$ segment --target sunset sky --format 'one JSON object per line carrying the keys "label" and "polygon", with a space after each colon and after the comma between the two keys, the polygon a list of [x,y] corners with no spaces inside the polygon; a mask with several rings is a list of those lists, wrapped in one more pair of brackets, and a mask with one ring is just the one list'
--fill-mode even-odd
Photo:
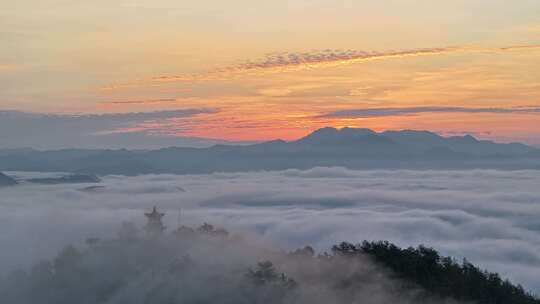
{"label": "sunset sky", "polygon": [[138,112],[189,111],[190,115],[158,115],[143,121],[131,121],[105,131],[145,133],[234,140],[295,139],[323,126],[371,128],[378,131],[393,129],[415,129],[430,130],[445,135],[468,134],[504,142],[519,141],[540,146],[540,0],[296,0],[249,1],[229,0],[199,1],[183,0],[101,0],[87,1],[65,0],[0,0],[0,110],[71,115]]}

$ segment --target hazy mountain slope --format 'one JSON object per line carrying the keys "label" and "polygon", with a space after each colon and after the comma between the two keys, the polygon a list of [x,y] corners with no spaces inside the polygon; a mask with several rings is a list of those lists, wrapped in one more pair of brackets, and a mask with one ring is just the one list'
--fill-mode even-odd
{"label": "hazy mountain slope", "polygon": [[182,148],[176,147],[147,151],[113,150],[69,150],[47,151],[23,150],[11,153],[7,151],[0,153],[0,170],[60,171],[99,174],[118,174],[133,175],[149,173],[205,173],[221,171],[238,171],[277,170],[291,168],[305,169],[320,166],[340,166],[352,168],[486,168],[517,169],[540,168],[539,150],[522,144],[503,144],[478,140],[471,136],[445,137],[426,131],[392,131],[377,133],[368,129],[336,128],[322,128],[299,140],[288,142],[279,140],[245,146],[225,145],[217,145],[207,148]]}
{"label": "hazy mountain slope", "polygon": [[467,153],[475,155],[523,155],[535,150],[535,149],[526,145],[518,143],[503,144],[485,140],[479,140],[469,135],[462,136],[444,137],[428,131],[402,130],[404,131],[387,131],[379,134],[390,139],[397,143],[406,146],[413,151],[423,151],[436,147],[444,147],[449,148],[457,152]]}
{"label": "hazy mountain slope", "polygon": [[0,173],[0,187],[16,185],[17,183],[15,180],[10,177],[6,175],[1,172]]}

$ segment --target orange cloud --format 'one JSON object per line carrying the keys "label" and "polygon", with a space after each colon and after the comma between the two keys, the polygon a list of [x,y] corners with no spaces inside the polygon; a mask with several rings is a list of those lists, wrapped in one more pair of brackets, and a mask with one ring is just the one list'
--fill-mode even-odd
{"label": "orange cloud", "polygon": [[520,113],[527,114],[540,114],[540,107],[527,107],[505,108],[497,108],[493,107],[485,108],[457,107],[425,106],[421,107],[385,108],[375,108],[353,109],[341,110],[323,114],[316,117],[317,118],[360,118],[377,117],[390,116],[413,115],[424,113],[482,113],[505,114],[516,114]]}
{"label": "orange cloud", "polygon": [[103,104],[116,105],[120,105],[141,104],[157,104],[162,103],[173,102],[177,99],[171,98],[160,98],[162,99],[157,99],[137,100],[131,100],[111,101],[105,101],[101,103]]}
{"label": "orange cloud", "polygon": [[191,74],[157,76],[147,79],[141,79],[126,83],[113,84],[100,88],[104,90],[113,90],[148,85],[154,85],[165,82],[189,82],[230,80],[236,78],[250,76],[255,76],[267,73],[300,71],[301,70],[356,64],[369,61],[411,57],[443,55],[453,53],[493,53],[517,51],[540,50],[540,45],[511,45],[513,46],[494,47],[455,46],[379,52],[375,51],[349,50],[336,50],[330,49],[307,52],[287,52],[270,54],[263,58],[256,60],[249,60],[245,62],[215,69],[207,72]]}
{"label": "orange cloud", "polygon": [[433,48],[383,52],[374,52],[354,50],[333,50],[329,49],[320,51],[306,52],[299,53],[287,52],[268,55],[260,60],[248,61],[238,64],[216,69],[206,73],[190,75],[168,75],[155,77],[150,79],[151,81],[162,82],[173,82],[207,80],[214,80],[233,75],[243,74],[258,73],[268,71],[292,71],[317,68],[327,66],[332,66],[356,63],[371,60],[431,55],[454,52],[460,48],[452,47],[446,47],[444,48]]}

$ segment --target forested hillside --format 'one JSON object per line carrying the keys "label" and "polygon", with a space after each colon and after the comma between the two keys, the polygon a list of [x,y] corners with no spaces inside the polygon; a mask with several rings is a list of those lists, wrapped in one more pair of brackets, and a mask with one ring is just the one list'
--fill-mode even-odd
{"label": "forested hillside", "polygon": [[206,224],[196,229],[181,226],[171,234],[142,234],[133,224],[125,223],[117,236],[108,240],[90,238],[83,244],[65,247],[55,259],[42,261],[29,270],[16,271],[0,279],[0,297],[3,304],[48,303],[114,303],[235,303],[302,303],[461,303],[540,303],[537,299],[495,274],[484,272],[467,262],[461,265],[448,258],[440,257],[436,251],[425,247],[401,249],[387,242],[365,243],[359,246],[346,243],[334,246],[331,252],[317,255],[310,246],[290,252],[263,247],[252,241]]}
{"label": "forested hillside", "polygon": [[480,269],[466,260],[459,264],[450,257],[443,257],[434,249],[422,246],[415,248],[402,249],[388,242],[381,241],[377,242],[364,242],[359,247],[346,242],[333,247],[334,252],[347,255],[362,255],[367,254],[374,257],[376,261],[392,270],[398,278],[410,283],[417,284],[432,293],[442,297],[451,297],[455,299],[484,304],[523,303],[540,303],[540,300],[524,290],[520,285],[515,285],[508,281],[501,278],[497,273],[493,273]]}

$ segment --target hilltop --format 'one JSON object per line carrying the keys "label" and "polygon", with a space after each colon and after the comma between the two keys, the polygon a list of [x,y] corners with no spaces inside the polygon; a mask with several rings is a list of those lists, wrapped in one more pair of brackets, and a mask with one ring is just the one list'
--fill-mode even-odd
{"label": "hilltop", "polygon": [[0,173],[0,187],[10,186],[18,184],[14,179],[6,175],[1,172]]}

